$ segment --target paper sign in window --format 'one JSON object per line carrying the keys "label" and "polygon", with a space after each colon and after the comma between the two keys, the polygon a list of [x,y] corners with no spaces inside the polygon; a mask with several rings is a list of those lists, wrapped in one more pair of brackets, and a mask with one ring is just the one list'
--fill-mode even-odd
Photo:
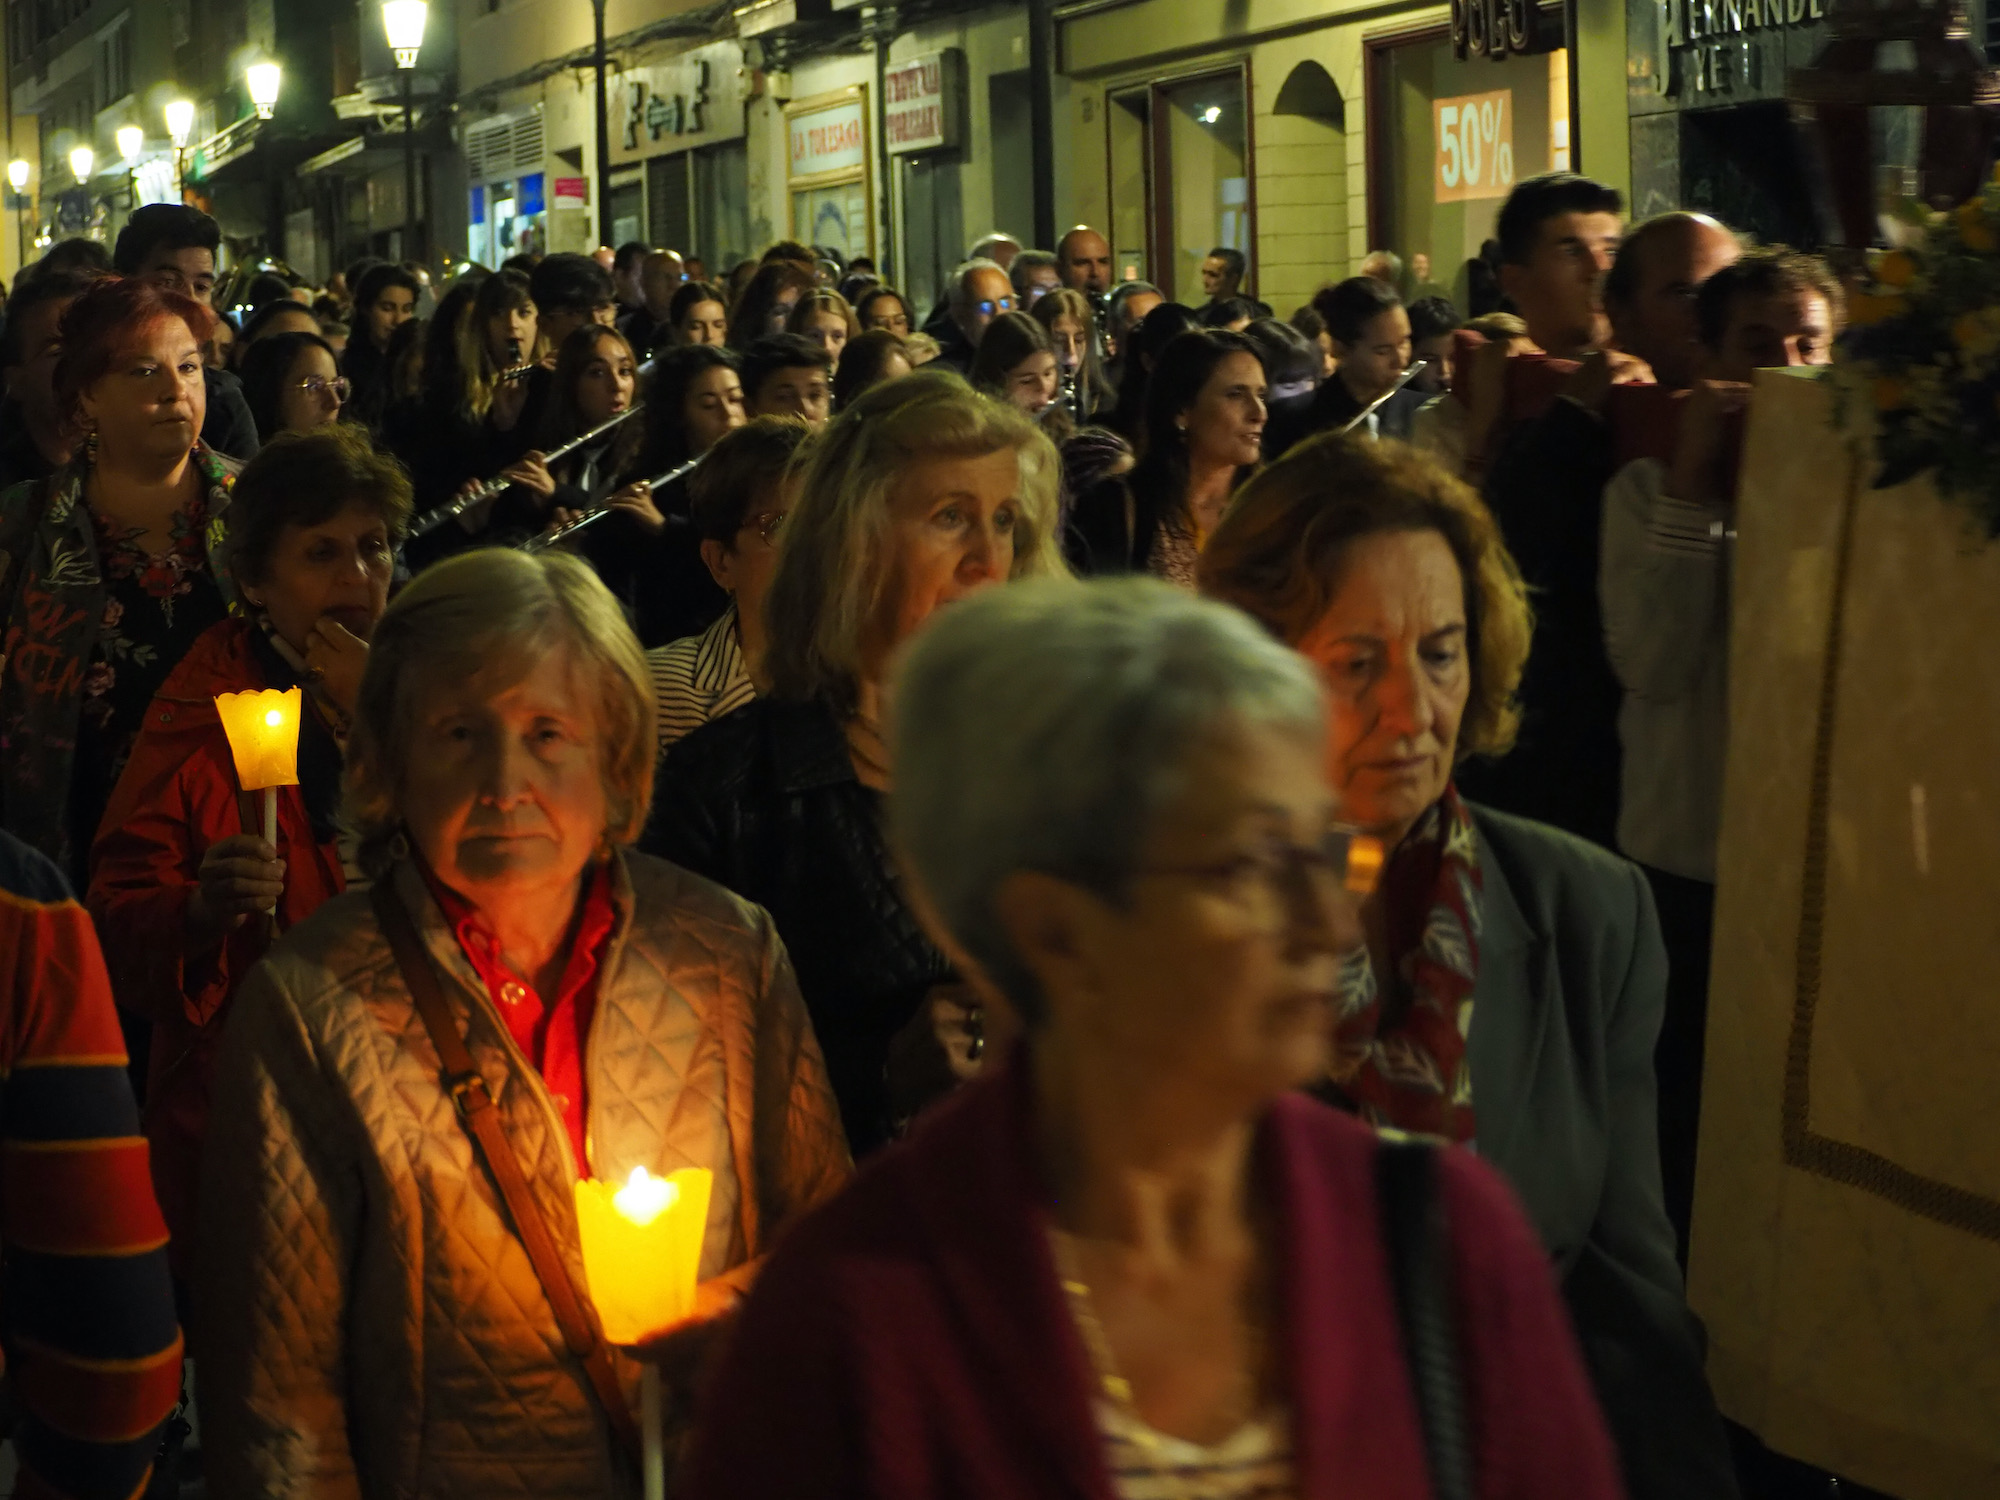
{"label": "paper sign in window", "polygon": [[1505,197],[1515,185],[1512,90],[1497,91],[1434,101],[1435,201],[1441,203]]}

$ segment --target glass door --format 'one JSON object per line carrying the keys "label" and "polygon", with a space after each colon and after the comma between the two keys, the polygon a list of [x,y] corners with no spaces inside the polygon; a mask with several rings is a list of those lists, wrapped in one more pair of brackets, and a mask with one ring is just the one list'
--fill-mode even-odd
{"label": "glass door", "polygon": [[[1246,82],[1242,67],[1111,92],[1108,103],[1113,258],[1120,278],[1153,280],[1169,298],[1197,306],[1207,299],[1198,271],[1214,248],[1234,248],[1253,260],[1255,240]],[[1244,287],[1254,287],[1254,263]]]}

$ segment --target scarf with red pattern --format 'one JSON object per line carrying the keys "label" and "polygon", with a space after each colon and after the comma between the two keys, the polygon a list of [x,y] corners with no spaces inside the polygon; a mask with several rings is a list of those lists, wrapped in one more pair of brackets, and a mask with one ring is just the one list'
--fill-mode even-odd
{"label": "scarf with red pattern", "polygon": [[1379,892],[1386,920],[1389,960],[1396,982],[1386,1003],[1367,951],[1353,955],[1342,970],[1331,1082],[1341,1101],[1374,1125],[1466,1143],[1475,1136],[1471,1081],[1466,1055],[1478,961],[1482,884],[1474,825],[1453,787],[1449,786],[1390,857]]}

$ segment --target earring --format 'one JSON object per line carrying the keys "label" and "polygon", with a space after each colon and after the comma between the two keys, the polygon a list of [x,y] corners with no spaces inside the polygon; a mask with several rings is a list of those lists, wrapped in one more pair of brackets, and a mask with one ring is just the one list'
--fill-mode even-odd
{"label": "earring", "polygon": [[87,430],[86,441],[86,461],[94,464],[97,458],[99,443],[97,427],[93,426]]}

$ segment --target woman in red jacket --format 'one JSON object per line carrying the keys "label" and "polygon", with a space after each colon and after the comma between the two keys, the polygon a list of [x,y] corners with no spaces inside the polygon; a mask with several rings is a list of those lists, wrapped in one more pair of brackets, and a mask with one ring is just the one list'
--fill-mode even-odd
{"label": "woman in red jacket", "polygon": [[1350,882],[1370,871],[1328,785],[1323,697],[1314,670],[1243,615],[1145,578],[1087,584],[1044,578],[981,591],[938,612],[894,681],[890,831],[926,912],[963,973],[1022,1023],[1022,1039],[997,1073],[970,1084],[779,1243],[708,1390],[682,1481],[686,1499],[1123,1500],[1172,1495],[1301,1500],[1613,1500],[1621,1491],[1615,1459],[1543,1251],[1500,1177],[1463,1148],[1383,1145],[1367,1126],[1294,1091],[1327,1069],[1343,964],[1365,951]]}
{"label": "woman in red jacket", "polygon": [[[226,557],[248,615],[224,619],[199,637],[154,697],[92,849],[88,905],[99,927],[117,1001],[155,1024],[145,1113],[156,1189],[172,1235],[175,1271],[185,1277],[213,1056],[234,989],[274,939],[344,888],[347,876],[336,830],[343,743],[372,628],[386,606],[394,549],[410,517],[411,485],[399,463],[373,450],[361,428],[343,425],[275,438],[236,482]],[[278,848],[264,842],[253,798],[240,790],[232,756],[212,699],[221,692],[304,687],[297,784],[278,789]]]}

